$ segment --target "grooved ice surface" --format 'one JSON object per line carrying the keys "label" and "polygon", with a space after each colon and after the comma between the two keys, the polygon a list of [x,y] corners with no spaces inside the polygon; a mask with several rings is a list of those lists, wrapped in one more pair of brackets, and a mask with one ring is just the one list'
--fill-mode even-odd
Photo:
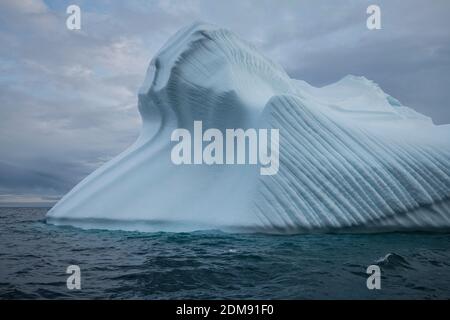
{"label": "grooved ice surface", "polygon": [[[428,118],[403,105],[399,101],[383,92],[378,85],[363,77],[348,76],[333,84],[318,89],[300,80],[291,79],[281,67],[263,56],[258,50],[229,31],[209,25],[195,24],[178,31],[151,61],[144,83],[139,92],[139,108],[143,121],[142,132],[135,144],[86,178],[53,207],[47,215],[49,222],[84,227],[150,231],[188,231],[200,229],[242,230],[285,233],[325,231],[368,232],[400,230],[434,230],[450,228],[450,125],[437,126]],[[280,132],[280,167],[277,175],[260,176],[258,167],[245,165],[173,165],[170,158],[172,131],[177,128],[191,129],[194,120],[202,120],[204,128],[278,128]]]}

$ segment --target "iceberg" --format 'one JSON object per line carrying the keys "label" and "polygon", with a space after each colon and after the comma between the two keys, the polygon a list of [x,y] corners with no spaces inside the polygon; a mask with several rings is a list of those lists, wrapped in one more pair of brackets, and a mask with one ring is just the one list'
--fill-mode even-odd
{"label": "iceberg", "polygon": [[[196,23],[177,32],[152,59],[143,84],[138,93],[138,106],[142,120],[142,129],[138,140],[121,154],[98,169],[82,181],[58,202],[47,214],[48,223],[81,227],[147,231],[189,231],[207,229],[242,232],[290,233],[325,232],[377,232],[386,231],[441,230],[450,228],[450,125],[434,125],[430,118],[416,112],[384,92],[377,84],[363,77],[347,76],[333,84],[317,88],[304,81],[290,78],[283,68],[260,53],[257,48],[227,30],[207,24]],[[273,175],[260,175],[258,165],[178,165],[171,162],[172,132],[180,127],[192,131],[194,121],[202,121],[204,129],[254,128],[279,130],[279,155],[278,172]]]}

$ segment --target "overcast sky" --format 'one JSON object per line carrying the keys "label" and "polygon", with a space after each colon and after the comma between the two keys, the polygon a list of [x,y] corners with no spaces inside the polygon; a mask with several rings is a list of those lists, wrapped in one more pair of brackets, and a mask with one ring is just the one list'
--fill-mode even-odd
{"label": "overcast sky", "polygon": [[[383,90],[403,103],[432,118],[436,124],[450,123],[450,0],[387,1],[341,0],[318,1],[296,0],[251,1],[239,0],[156,0],[152,1],[90,0],[82,1],[0,0],[0,206],[14,202],[42,203],[54,201],[97,167],[123,150],[134,141],[139,131],[140,121],[136,106],[138,90],[150,59],[171,35],[180,28],[195,21],[209,22],[229,29],[258,46],[264,54],[281,64],[292,77],[320,86],[334,82],[348,74],[362,75],[377,82]],[[381,6],[382,30],[369,31],[366,27],[366,9],[371,3]],[[66,7],[75,3],[81,7],[81,31],[71,31],[66,28]]]}

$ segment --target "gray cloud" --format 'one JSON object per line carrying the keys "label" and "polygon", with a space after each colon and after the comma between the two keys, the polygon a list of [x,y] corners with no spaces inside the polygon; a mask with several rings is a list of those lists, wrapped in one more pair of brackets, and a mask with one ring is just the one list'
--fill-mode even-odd
{"label": "gray cloud", "polygon": [[[450,82],[450,4],[447,0],[377,1],[382,11],[382,30],[370,31],[366,28],[366,8],[373,1],[297,1],[293,0],[275,1],[239,0],[227,1],[189,0],[81,1],[5,0],[0,3],[0,142],[0,203],[31,200],[51,201],[66,192],[85,176],[133,142],[139,131],[140,121],[136,106],[136,93],[144,77],[148,62],[170,35],[183,26],[198,20],[213,23],[230,29],[261,48],[266,55],[283,65],[291,76],[320,86],[333,82],[348,74],[363,75],[377,82],[385,91],[416,110],[431,117],[437,124],[450,123],[450,92],[447,88]],[[65,29],[66,7],[70,4],[79,4],[82,10],[82,30],[75,32]]]}

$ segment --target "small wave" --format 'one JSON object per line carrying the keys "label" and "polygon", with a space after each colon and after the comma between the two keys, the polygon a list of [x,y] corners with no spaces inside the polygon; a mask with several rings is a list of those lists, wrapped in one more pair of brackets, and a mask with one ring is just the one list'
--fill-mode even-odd
{"label": "small wave", "polygon": [[376,264],[382,267],[389,268],[395,268],[400,267],[409,269],[413,269],[410,264],[405,258],[398,254],[394,253],[389,253],[375,261]]}

